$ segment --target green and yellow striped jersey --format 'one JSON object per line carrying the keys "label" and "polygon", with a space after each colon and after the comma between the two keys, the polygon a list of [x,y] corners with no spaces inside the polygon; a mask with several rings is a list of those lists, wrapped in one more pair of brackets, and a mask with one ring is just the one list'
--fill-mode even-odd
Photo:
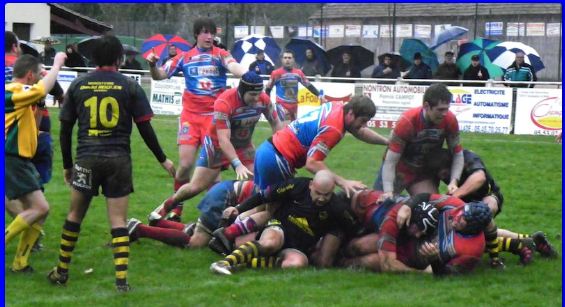
{"label": "green and yellow striped jersey", "polygon": [[47,93],[43,81],[39,81],[36,85],[25,85],[20,83],[14,82],[5,85],[5,154],[23,157],[24,158],[32,158],[35,154],[37,147],[37,143],[38,131],[32,106],[41,100]]}

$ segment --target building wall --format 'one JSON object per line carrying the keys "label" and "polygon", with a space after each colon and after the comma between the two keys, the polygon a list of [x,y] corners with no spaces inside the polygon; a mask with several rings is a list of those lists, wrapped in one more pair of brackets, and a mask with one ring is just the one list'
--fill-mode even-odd
{"label": "building wall", "polygon": [[[527,15],[499,16],[478,16],[476,24],[476,34],[475,29],[475,16],[466,16],[440,17],[434,16],[406,17],[396,17],[396,24],[412,24],[414,29],[414,24],[432,25],[431,38],[421,40],[429,44],[434,36],[434,26],[440,24],[450,24],[454,26],[460,26],[470,29],[468,33],[458,39],[471,39],[482,37],[502,41],[519,41],[536,49],[540,55],[546,68],[537,73],[540,81],[561,81],[562,69],[562,63],[561,36],[550,37],[544,36],[506,36],[507,22],[514,22],[526,23],[530,22],[551,23],[561,23],[560,15],[552,15],[543,16]],[[380,54],[391,51],[399,51],[401,45],[404,38],[396,38],[393,47],[392,38],[360,38],[354,37],[332,38],[327,37],[324,42],[327,50],[343,44],[359,44],[375,52],[375,59]],[[324,19],[324,25],[375,25],[392,24],[392,17],[381,17],[379,18],[345,19]],[[503,35],[497,36],[485,36],[485,22],[503,22]],[[458,49],[457,42],[453,41],[445,44],[436,49],[440,64],[443,60],[444,51],[451,50],[457,54]],[[313,25],[318,25],[316,20]]]}
{"label": "building wall", "polygon": [[[10,3],[5,5],[5,31],[13,31],[13,23],[26,23],[30,24],[30,40],[42,36],[50,36],[50,8],[47,4],[35,3]],[[43,47],[38,45],[41,49]]]}

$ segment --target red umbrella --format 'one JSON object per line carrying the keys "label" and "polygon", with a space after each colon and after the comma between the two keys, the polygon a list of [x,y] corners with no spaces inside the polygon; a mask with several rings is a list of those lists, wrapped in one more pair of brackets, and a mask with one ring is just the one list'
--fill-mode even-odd
{"label": "red umbrella", "polygon": [[143,43],[141,47],[141,53],[145,59],[154,49],[154,52],[162,59],[168,56],[168,45],[175,45],[179,49],[183,51],[187,51],[191,49],[191,45],[187,41],[181,37],[176,35],[166,34],[156,34],[146,39]]}

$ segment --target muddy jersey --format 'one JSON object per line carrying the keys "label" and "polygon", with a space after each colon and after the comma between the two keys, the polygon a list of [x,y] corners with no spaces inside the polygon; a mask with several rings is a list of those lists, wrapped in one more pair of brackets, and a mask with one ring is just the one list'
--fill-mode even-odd
{"label": "muddy jersey", "polygon": [[130,154],[130,137],[132,129],[132,121],[141,122],[149,120],[153,115],[152,109],[142,88],[133,80],[117,72],[98,69],[74,80],[69,87],[59,116],[61,121],[73,123],[78,120],[78,135],[77,158],[86,156],[109,157],[116,157]]}
{"label": "muddy jersey", "polygon": [[424,110],[422,106],[405,111],[402,115],[392,133],[388,149],[401,154],[401,161],[413,168],[422,168],[424,165],[424,156],[431,151],[440,149],[445,141],[450,151],[454,153],[460,152],[463,148],[460,144],[458,123],[454,114],[449,111],[441,123],[437,125],[426,121],[424,117]]}
{"label": "muddy jersey", "polygon": [[298,84],[301,83],[306,87],[311,83],[309,81],[301,70],[296,68],[289,70],[282,67],[275,70],[271,73],[271,78],[270,83],[266,86],[269,88],[276,87],[276,103],[297,104]]}
{"label": "muddy jersey", "polygon": [[329,153],[332,148],[340,142],[345,133],[343,109],[343,104],[338,102],[329,102],[297,119],[292,122],[285,128],[276,132],[273,136],[272,140],[274,146],[288,162],[291,167],[295,168],[299,168],[304,166],[309,156],[318,161],[323,161]]}
{"label": "muddy jersey", "polygon": [[217,130],[226,129],[231,129],[231,142],[235,148],[245,148],[251,144],[253,131],[262,114],[271,123],[279,122],[280,120],[274,106],[270,101],[268,95],[263,92],[259,97],[259,101],[254,106],[249,106],[244,103],[238,92],[237,87],[226,91],[220,95],[214,104],[214,120],[208,131],[208,136],[216,148],[219,148]]}
{"label": "muddy jersey", "polygon": [[214,109],[214,103],[217,97],[225,90],[227,77],[226,78],[227,67],[229,63],[236,62],[228,51],[213,46],[211,49],[206,50],[196,47],[186,52],[182,52],[169,61],[164,67],[165,72],[169,78],[179,72],[183,73],[185,80],[185,90],[183,94],[183,111],[195,113],[212,113]]}

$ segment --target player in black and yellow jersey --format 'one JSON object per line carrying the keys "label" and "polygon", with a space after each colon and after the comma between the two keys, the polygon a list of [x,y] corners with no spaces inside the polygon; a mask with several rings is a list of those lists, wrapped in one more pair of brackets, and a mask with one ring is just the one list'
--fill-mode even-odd
{"label": "player in black and yellow jersey", "polygon": [[[356,221],[348,209],[348,205],[338,201],[333,192],[335,185],[334,175],[329,171],[323,170],[316,173],[314,179],[306,178],[294,178],[280,184],[274,185],[259,193],[234,208],[233,215],[249,210],[261,204],[272,202],[279,202],[280,206],[260,235],[259,241],[251,241],[242,245],[222,260],[212,264],[210,268],[215,273],[230,275],[235,267],[242,265],[260,261],[271,262],[274,266],[287,267],[303,267],[308,265],[308,256],[313,250],[319,240],[328,233],[337,237],[345,226]],[[278,256],[275,264],[271,259],[260,258]]]}
{"label": "player in black and yellow jersey", "polygon": [[[129,240],[126,221],[129,194],[133,192],[132,175],[132,164],[130,154],[130,138],[133,120],[146,144],[169,175],[174,176],[174,167],[172,161],[166,158],[150,123],[153,114],[145,93],[136,82],[118,72],[124,52],[121,42],[115,36],[107,35],[96,40],[93,49],[93,58],[97,66],[96,70],[74,80],[68,90],[60,115],[61,126],[60,139],[65,181],[72,186],[70,210],[63,227],[58,265],[47,275],[50,281],[57,284],[65,284],[68,278],[68,270],[73,250],[78,239],[81,224],[93,196],[97,196],[100,186],[106,199],[111,230],[117,291],[128,291],[127,272],[129,253]],[[76,151],[76,160],[73,165],[71,150],[72,128],[78,121],[78,145]]]}
{"label": "player in black and yellow jersey", "polygon": [[38,137],[38,130],[32,106],[37,105],[54,86],[58,73],[66,57],[65,53],[58,53],[55,57],[53,67],[44,79],[40,81],[41,77],[42,65],[37,58],[30,55],[24,55],[17,59],[13,68],[13,81],[5,86],[5,195],[8,200],[13,200],[17,199],[22,203],[24,210],[17,214],[14,220],[8,226],[5,231],[5,244],[9,244],[12,239],[21,234],[14,262],[11,269],[15,272],[28,272],[33,271],[28,263],[29,254],[32,246],[39,237],[42,227],[42,222],[49,212],[49,205],[41,189],[40,176],[31,161],[37,151]]}

